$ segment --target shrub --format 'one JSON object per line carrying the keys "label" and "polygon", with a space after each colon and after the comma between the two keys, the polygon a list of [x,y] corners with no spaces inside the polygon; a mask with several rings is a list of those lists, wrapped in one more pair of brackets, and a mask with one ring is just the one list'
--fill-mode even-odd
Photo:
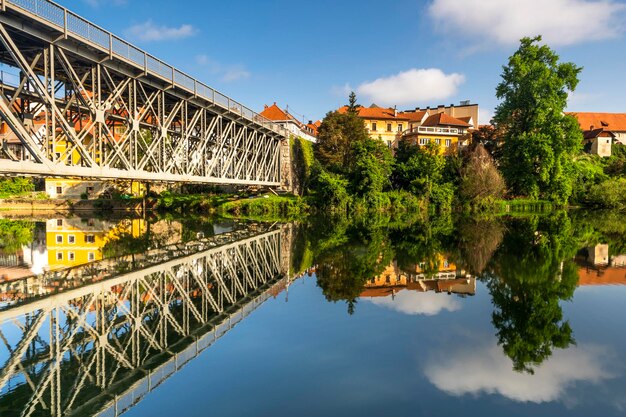
{"label": "shrub", "polygon": [[479,143],[470,154],[464,166],[460,169],[461,177],[460,187],[459,191],[461,199],[472,204],[478,204],[487,199],[495,200],[503,197],[505,190],[505,181],[495,165],[492,157],[485,149],[483,145]]}
{"label": "shrub", "polygon": [[19,196],[28,193],[33,192],[35,188],[33,181],[29,178],[0,178],[0,197],[4,198],[8,197]]}
{"label": "shrub", "polygon": [[348,189],[349,181],[341,175],[329,172],[320,167],[317,166],[314,178],[315,188],[317,192],[316,196],[318,203],[321,207],[340,209],[345,210],[351,199]]}
{"label": "shrub", "polygon": [[615,208],[622,209],[626,208],[626,178],[618,178],[616,179],[608,179],[598,184],[592,185],[589,189],[584,202],[588,205],[596,207],[609,208]]}

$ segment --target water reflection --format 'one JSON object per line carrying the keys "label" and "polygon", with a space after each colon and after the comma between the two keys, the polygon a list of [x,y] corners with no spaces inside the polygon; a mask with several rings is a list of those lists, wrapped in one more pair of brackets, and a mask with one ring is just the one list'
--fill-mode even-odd
{"label": "water reflection", "polygon": [[[115,415],[129,408],[269,298],[286,291],[301,276],[316,278],[316,293],[340,307],[340,314],[362,330],[349,334],[357,351],[371,339],[383,337],[375,331],[377,321],[410,328],[395,334],[413,333],[413,325],[421,326],[417,338],[382,340],[383,347],[394,346],[399,364],[393,377],[418,377],[445,396],[496,394],[514,402],[569,402],[581,383],[606,387],[607,381],[621,380],[623,370],[615,366],[621,347],[583,337],[591,330],[571,322],[577,288],[626,284],[626,224],[613,213],[557,213],[501,218],[454,218],[444,215],[433,219],[380,217],[323,219],[292,225],[245,224],[229,221],[119,219],[115,220],[50,219],[10,221],[1,228],[0,252],[1,293],[0,322],[0,415],[62,415],[66,413]],[[311,341],[328,336],[343,318],[335,314],[307,329],[296,322],[281,331]],[[298,305],[298,298],[289,313],[315,316],[331,304]],[[363,366],[353,351],[340,372],[350,376]],[[406,369],[406,361],[414,361],[419,350],[419,371]],[[298,362],[292,361],[282,370],[286,376]],[[333,357],[333,350],[306,353]],[[443,343],[432,335],[439,330],[447,337]],[[402,344],[410,354],[402,357]]]}
{"label": "water reflection", "polygon": [[[142,253],[129,253],[62,270],[54,269],[37,276],[5,280],[0,286],[5,302],[0,315],[0,355],[3,365],[0,369],[0,411],[3,416],[20,415],[119,415],[199,354],[266,300],[288,286],[288,229],[258,225],[248,225],[211,237],[148,248],[141,246]],[[106,248],[108,238],[119,235],[119,226],[104,232],[98,222],[79,230],[73,227],[67,232],[78,238],[99,233],[102,238],[94,239],[96,245]],[[68,236],[60,222],[53,221],[50,232],[54,237],[52,247],[47,246],[47,251],[57,254],[71,249],[60,248],[56,236]],[[138,239],[124,228],[121,241]],[[89,246],[82,249],[72,247],[72,251],[97,249]]]}

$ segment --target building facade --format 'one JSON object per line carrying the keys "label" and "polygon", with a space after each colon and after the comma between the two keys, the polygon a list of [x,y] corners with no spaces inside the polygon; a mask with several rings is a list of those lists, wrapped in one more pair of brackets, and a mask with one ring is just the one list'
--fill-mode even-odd
{"label": "building facade", "polygon": [[[384,108],[374,105],[367,107],[359,106],[357,115],[362,119],[371,138],[381,140],[390,148],[396,148],[400,140],[409,140],[421,146],[433,143],[438,145],[441,153],[448,154],[453,154],[469,143],[469,131],[474,128],[474,124],[480,114],[477,103],[458,106],[419,109],[400,111],[394,108]],[[345,106],[337,110],[341,113],[346,113],[349,109]],[[457,114],[459,118],[452,116],[447,113]]]}
{"label": "building facade", "polygon": [[319,122],[313,123],[311,120],[307,125],[301,122],[287,111],[282,109],[274,102],[271,106],[265,105],[263,111],[260,112],[260,115],[284,127],[295,136],[296,136],[314,143],[317,141],[317,129],[319,126]]}

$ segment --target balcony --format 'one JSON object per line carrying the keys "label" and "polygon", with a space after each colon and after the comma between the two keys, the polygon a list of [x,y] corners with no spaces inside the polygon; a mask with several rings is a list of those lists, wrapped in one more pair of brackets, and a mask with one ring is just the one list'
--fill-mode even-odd
{"label": "balcony", "polygon": [[430,127],[421,126],[415,127],[404,131],[402,136],[406,136],[418,134],[428,134],[449,135],[453,135],[455,136],[462,135],[466,132],[462,129],[454,128],[434,127]]}

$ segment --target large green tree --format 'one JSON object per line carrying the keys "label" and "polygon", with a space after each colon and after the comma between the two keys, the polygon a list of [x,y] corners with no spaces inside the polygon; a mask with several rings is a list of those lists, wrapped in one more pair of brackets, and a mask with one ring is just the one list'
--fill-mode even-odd
{"label": "large green tree", "polygon": [[582,69],[574,64],[560,62],[558,55],[547,46],[541,44],[541,36],[533,38],[522,38],[520,47],[509,59],[508,65],[503,67],[502,80],[496,90],[497,97],[502,100],[495,113],[494,123],[504,136],[502,169],[509,188],[513,194],[548,199],[561,203],[566,203],[571,193],[574,176],[572,160],[582,147],[582,133],[574,117],[564,114],[569,93],[574,91],[579,81],[578,77]]}
{"label": "large green tree", "polygon": [[315,157],[321,163],[322,167],[332,172],[339,173],[346,173],[351,165],[351,148],[353,144],[368,140],[369,136],[362,119],[354,112],[343,113],[335,111],[327,113],[319,128],[317,142],[314,148]]}

